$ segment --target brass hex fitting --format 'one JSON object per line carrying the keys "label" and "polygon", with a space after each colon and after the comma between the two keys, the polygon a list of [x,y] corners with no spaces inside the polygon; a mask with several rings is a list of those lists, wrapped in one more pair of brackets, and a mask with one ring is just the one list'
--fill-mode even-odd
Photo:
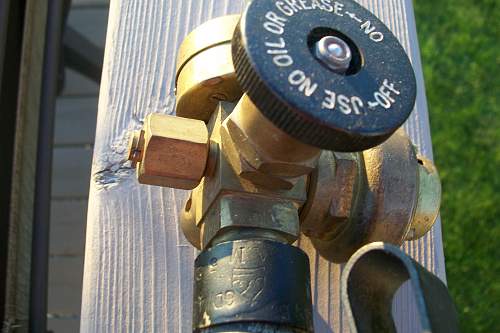
{"label": "brass hex fitting", "polygon": [[352,213],[353,205],[355,199],[360,189],[359,186],[360,172],[363,167],[363,160],[360,153],[334,153],[336,165],[334,186],[335,190],[333,194],[328,213],[333,223],[334,229],[331,229],[331,232],[337,232],[338,229],[346,225]]}
{"label": "brass hex fitting", "polygon": [[291,243],[298,238],[299,226],[298,211],[306,200],[306,177],[299,178],[294,186],[288,190],[270,190],[256,185],[240,176],[234,169],[228,161],[226,153],[227,148],[221,140],[221,129],[223,121],[232,110],[232,106],[228,103],[221,103],[209,124],[211,130],[210,141],[220,147],[214,155],[214,170],[210,177],[204,177],[198,187],[194,189],[181,215],[181,225],[186,234],[186,238],[197,248],[207,247],[214,239],[227,239],[232,236],[235,229],[239,235],[246,232],[254,236],[258,234],[263,238],[278,237],[274,240]]}
{"label": "brass hex fitting", "polygon": [[178,116],[202,120],[207,122],[220,101],[228,101],[235,102],[243,94],[237,82],[231,55],[231,42],[234,31],[239,19],[240,15],[230,15],[211,20],[200,26],[188,35],[181,45],[177,57],[176,93],[177,99],[176,111]]}
{"label": "brass hex fitting", "polygon": [[226,128],[222,126],[221,131],[221,137],[223,149],[223,152],[235,173],[239,177],[250,182],[256,186],[268,189],[281,190],[289,190],[293,188],[299,178],[289,178],[273,176],[256,170],[243,156],[240,149],[232,139]]}
{"label": "brass hex fitting", "polygon": [[308,200],[301,211],[301,230],[308,237],[321,239],[330,237],[334,234],[338,234],[339,230],[345,226],[350,219],[353,207],[354,200],[359,190],[359,176],[363,166],[361,153],[336,153],[329,151],[323,151],[319,160],[318,166],[310,176],[308,194]]}
{"label": "brass hex fitting", "polygon": [[293,186],[297,177],[309,174],[316,166],[321,150],[298,141],[279,129],[263,116],[247,95],[243,95],[236,107],[222,125],[222,141],[235,148],[228,155],[228,159],[235,169],[242,172],[241,176],[259,184],[260,178],[271,178],[276,179],[275,183],[283,183],[283,187],[266,180],[263,184],[271,188],[289,188]]}
{"label": "brass hex fitting", "polygon": [[[202,232],[201,244],[202,248],[209,246],[212,241],[216,238],[223,238],[234,229],[238,229],[241,238],[242,229],[252,230],[253,234],[258,229],[269,231],[268,235],[275,240],[291,244],[297,240],[300,233],[298,211],[292,202],[285,200],[247,196],[243,195],[223,195],[218,198],[211,208],[202,225],[201,234]],[[224,240],[228,240],[226,236]]]}
{"label": "brass hex fitting", "polygon": [[129,155],[133,167],[137,167],[137,174],[139,182],[144,184],[184,189],[192,189],[196,187],[204,175],[207,163],[209,151],[208,132],[206,125],[202,121],[160,114],[151,114],[146,117],[143,130],[132,134]]}
{"label": "brass hex fitting", "polygon": [[361,153],[351,154],[323,152],[316,171],[311,174],[308,193],[308,200],[301,212],[301,230],[309,237],[322,256],[336,262],[343,262],[358,249],[365,244],[375,241],[381,241],[401,245],[404,241],[422,237],[432,226],[436,219],[439,209],[440,185],[437,173],[431,162],[422,158],[418,159],[413,145],[403,130],[399,130],[383,144]]}

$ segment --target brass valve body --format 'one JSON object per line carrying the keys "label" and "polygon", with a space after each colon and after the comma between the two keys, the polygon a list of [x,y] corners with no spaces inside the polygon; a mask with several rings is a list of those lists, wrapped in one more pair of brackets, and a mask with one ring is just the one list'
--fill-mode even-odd
{"label": "brass valve body", "polygon": [[273,190],[288,190],[292,188],[300,177],[309,174],[315,169],[321,150],[317,148],[299,142],[276,127],[263,116],[247,96],[243,95],[233,111],[222,124],[221,137],[226,149],[224,150],[229,162],[238,175],[261,187]]}
{"label": "brass valve body", "polygon": [[323,150],[318,166],[310,177],[307,203],[301,212],[301,228],[303,233],[312,239],[314,246],[325,258],[335,262],[344,262],[359,248],[371,242],[380,241],[401,245],[404,241],[417,239],[425,235],[435,222],[439,210],[441,189],[437,171],[431,162],[418,156],[407,135],[400,129],[383,144],[360,153],[335,153]]}
{"label": "brass valve body", "polygon": [[188,35],[180,46],[177,59],[176,90],[177,99],[176,108],[177,116],[202,120],[208,123],[212,113],[220,101],[236,102],[242,94],[241,89],[237,83],[232,60],[230,56],[231,52],[231,40],[236,26],[239,20],[240,15],[230,15],[211,20],[200,26]]}
{"label": "brass valve body", "polygon": [[232,64],[230,41],[239,17],[231,16],[211,21],[197,29],[187,37],[179,52],[177,80],[177,115],[185,118],[157,115],[148,116],[143,131],[133,139],[129,159],[138,166],[139,181],[147,184],[188,189],[194,188],[181,215],[181,225],[187,239],[200,250],[228,240],[260,238],[291,244],[298,238],[301,231],[312,240],[314,245],[325,258],[342,263],[360,247],[372,241],[384,241],[399,245],[405,241],[422,237],[433,225],[438,215],[441,189],[436,169],[430,161],[417,156],[415,149],[403,130],[399,130],[384,143],[374,148],[359,153],[339,153],[319,149],[300,142],[274,126],[239,88]]}
{"label": "brass valve body", "polygon": [[221,138],[221,131],[222,125],[235,106],[230,103],[221,103],[208,126],[211,132],[210,137],[211,143],[219,147],[216,154],[212,155],[216,166],[213,173],[209,176],[204,177],[199,185],[192,193],[181,216],[181,224],[189,240],[198,248],[204,248],[210,244],[215,237],[220,237],[236,228],[251,228],[254,235],[265,230],[272,231],[263,238],[277,238],[282,242],[293,243],[300,235],[299,210],[307,199],[306,187],[307,177],[303,176],[290,190],[271,190],[258,185],[240,175],[229,162],[229,155],[233,153]]}

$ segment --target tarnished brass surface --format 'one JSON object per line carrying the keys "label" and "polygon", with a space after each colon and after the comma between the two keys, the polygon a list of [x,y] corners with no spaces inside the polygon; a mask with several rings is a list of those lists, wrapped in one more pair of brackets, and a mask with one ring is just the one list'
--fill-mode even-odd
{"label": "tarnished brass surface", "polygon": [[266,230],[272,232],[271,234],[279,234],[283,240],[290,244],[296,241],[300,235],[299,224],[298,209],[291,201],[255,196],[246,196],[240,193],[232,195],[222,194],[211,207],[201,226],[202,238],[202,248],[207,247],[215,237],[221,237],[223,234],[235,229],[242,229],[249,228]]}
{"label": "tarnished brass surface", "polygon": [[[138,166],[138,176],[141,183],[180,188],[195,188],[181,214],[181,226],[188,240],[199,249],[209,246],[214,239],[225,240],[240,237],[239,233],[258,234],[262,237],[290,243],[297,239],[300,230],[311,239],[322,255],[332,261],[343,262],[360,247],[372,241],[382,241],[400,245],[405,240],[412,240],[423,236],[432,226],[438,214],[441,189],[436,169],[430,161],[417,157],[415,149],[403,130],[398,131],[384,144],[361,153],[341,153],[322,151],[319,159],[315,156],[319,151],[308,146],[300,145],[273,128],[259,113],[249,101],[243,98],[240,104],[220,103],[207,127],[202,121],[155,114],[148,116],[143,130],[134,132],[130,145],[129,159]],[[259,138],[261,132],[271,136],[275,133],[277,140],[271,144]],[[271,164],[278,161],[272,168],[256,169],[265,163]],[[295,148],[298,153],[287,156],[286,150]]]}
{"label": "tarnished brass surface", "polygon": [[329,208],[329,216],[336,228],[330,230],[330,233],[336,232],[337,229],[345,226],[352,214],[353,205],[357,195],[360,191],[361,179],[364,168],[363,158],[361,153],[335,153],[336,167],[334,188],[330,189],[333,193],[331,204]]}
{"label": "tarnished brass surface", "polygon": [[402,244],[410,225],[415,209],[418,190],[418,162],[416,156],[415,148],[405,133],[401,128],[388,140],[384,144],[364,152],[364,157],[368,189],[365,203],[362,207],[364,217],[369,217],[376,222],[370,230],[368,242],[381,241],[396,244]]}
{"label": "tarnished brass surface", "polygon": [[300,214],[301,231],[308,237],[321,238],[327,231],[331,224],[325,222],[328,218],[329,211],[334,195],[334,189],[336,178],[335,176],[336,164],[334,153],[330,151],[323,151],[318,161],[317,167],[311,175],[308,183],[308,199],[306,203],[303,207]]}
{"label": "tarnished brass surface", "polygon": [[192,189],[198,185],[205,172],[209,151],[207,126],[201,121],[159,114],[151,114],[146,118],[143,130],[133,134],[130,147],[129,158],[132,162],[133,166],[137,165],[137,174],[140,183],[161,186],[185,189]]}
{"label": "tarnished brass surface", "polygon": [[[289,331],[313,331],[308,256],[291,245],[304,233],[323,257],[334,262],[343,263],[365,244],[376,241],[400,245],[406,240],[418,239],[430,230],[438,215],[441,190],[437,173],[431,162],[417,156],[415,148],[401,129],[379,146],[363,152],[345,153],[323,150],[303,143],[309,142],[347,152],[373,145],[388,137],[403,119],[398,115],[396,124],[386,115],[404,108],[409,113],[413,104],[414,89],[396,89],[393,82],[385,82],[380,88],[368,82],[366,87],[356,88],[356,82],[345,80],[346,91],[355,90],[354,94],[342,95],[337,83],[333,92],[323,89],[330,79],[320,76],[321,68],[302,71],[307,60],[280,37],[285,20],[264,8],[259,25],[272,34],[255,45],[251,28],[235,30],[240,15],[222,17],[208,22],[191,33],[182,44],[178,53],[175,83],[177,117],[154,114],[147,117],[143,129],[132,134],[128,157],[140,183],[192,190],[179,215],[180,226],[187,240],[201,251],[195,263],[194,330],[237,331],[255,321],[267,325],[270,331],[290,325]],[[319,27],[304,41],[313,51],[322,40],[334,38],[331,29]],[[318,50],[312,61],[335,58],[335,50]],[[346,50],[355,51],[353,41],[339,39]],[[356,71],[364,57],[357,54],[350,67]],[[275,66],[290,67],[290,73],[279,69],[274,76],[268,74]],[[378,102],[366,109],[358,105],[373,98]],[[355,289],[365,286],[361,269]],[[391,279],[395,271],[378,265]],[[238,74],[237,81],[232,55],[233,50]],[[241,28],[247,26],[251,19],[242,21]],[[391,305],[383,294],[384,305]],[[325,100],[321,106],[321,93],[326,96]],[[238,81],[246,88],[244,94]],[[367,119],[375,120],[365,125]]]}
{"label": "tarnished brass surface", "polygon": [[283,178],[263,173],[257,170],[253,167],[250,164],[240,153],[239,147],[235,143],[225,127],[221,127],[221,139],[224,146],[224,154],[227,160],[238,177],[250,182],[256,186],[273,190],[290,190],[296,183],[297,178]]}
{"label": "tarnished brass surface", "polygon": [[[414,147],[402,129],[383,144],[360,154],[334,154],[335,158],[330,155],[328,163],[323,154],[317,169],[312,175],[308,193],[308,200],[301,214],[301,228],[304,233],[312,238],[314,245],[325,258],[338,262],[344,262],[361,246],[374,241],[381,241],[401,245],[405,240],[421,237],[430,229],[438,214],[440,188],[437,174],[430,161],[426,168],[419,164]],[[330,167],[335,162],[335,168]]]}
{"label": "tarnished brass surface", "polygon": [[[270,126],[244,98],[240,104],[220,103],[208,126],[202,121],[156,114],[147,116],[143,130],[134,132],[130,143],[129,158],[138,169],[138,178],[141,183],[186,189],[194,189],[180,218],[181,226],[188,240],[199,249],[209,246],[214,239],[233,239],[240,232],[291,243],[298,238],[299,229],[311,239],[321,255],[332,261],[343,262],[360,247],[372,241],[382,241],[400,245],[405,240],[417,239],[430,230],[438,215],[441,189],[436,169],[430,161],[417,157],[415,149],[402,129],[383,144],[361,153],[336,153],[322,150],[320,160],[315,156],[319,151],[295,142]],[[260,139],[258,127],[269,135],[275,133],[278,139],[272,145]],[[295,147],[297,152],[291,158],[284,152]],[[260,168],[266,163],[273,167]],[[253,157],[252,164],[247,160]]]}
{"label": "tarnished brass surface", "polygon": [[262,186],[266,186],[272,189],[289,189],[296,183],[296,178],[308,174],[313,171],[316,166],[321,150],[317,148],[301,143],[279,129],[266,119],[247,96],[243,95],[233,112],[224,122],[222,128],[222,139],[230,149],[227,154],[230,162],[234,169],[239,171],[242,177]]}
{"label": "tarnished brass surface", "polygon": [[202,120],[207,122],[220,101],[237,101],[242,94],[241,90],[236,80],[231,54],[231,40],[240,15],[233,15],[219,18],[209,21],[190,33],[181,46],[178,54],[176,82],[176,92],[177,100],[176,111],[178,116]]}
{"label": "tarnished brass surface", "polygon": [[338,234],[339,230],[345,226],[350,218],[354,199],[358,192],[360,173],[363,169],[362,156],[358,153],[335,153],[328,151],[323,151],[316,169],[310,177],[307,202],[301,212],[301,229],[304,234],[309,237],[321,239],[331,237],[331,235]]}
{"label": "tarnished brass surface", "polygon": [[437,170],[431,160],[418,156],[419,166],[418,172],[419,178],[419,187],[417,200],[417,204],[410,228],[406,236],[406,240],[415,240],[424,236],[433,226],[439,214],[441,199],[441,185],[439,176]]}
{"label": "tarnished brass surface", "polygon": [[[207,246],[215,236],[219,238],[237,228],[248,230],[265,229],[272,231],[276,236],[290,243],[297,239],[299,232],[299,226],[298,211],[306,199],[306,177],[301,177],[290,190],[270,190],[259,186],[239,176],[227,161],[226,153],[227,149],[221,138],[221,126],[223,122],[235,106],[230,103],[222,103],[208,124],[211,131],[210,139],[212,143],[219,145],[216,166],[212,176],[203,178],[199,186],[193,190],[189,209],[182,214],[182,221],[183,229],[189,232],[188,240],[198,248]],[[200,242],[190,240],[199,233],[201,240]]]}

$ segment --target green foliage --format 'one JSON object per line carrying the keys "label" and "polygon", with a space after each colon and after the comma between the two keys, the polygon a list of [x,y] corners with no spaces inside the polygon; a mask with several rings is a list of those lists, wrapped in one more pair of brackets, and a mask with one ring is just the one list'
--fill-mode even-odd
{"label": "green foliage", "polygon": [[500,91],[500,1],[493,0],[415,0],[415,8],[425,75],[436,164],[440,170],[443,186],[442,216],[448,279],[450,289],[458,308],[463,332],[498,332],[500,328],[500,103],[499,99]]}

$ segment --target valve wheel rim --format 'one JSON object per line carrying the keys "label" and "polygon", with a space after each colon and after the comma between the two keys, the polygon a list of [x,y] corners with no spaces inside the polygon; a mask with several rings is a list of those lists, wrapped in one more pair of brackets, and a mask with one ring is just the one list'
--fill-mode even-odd
{"label": "valve wheel rim", "polygon": [[[318,9],[300,11],[288,16],[278,9],[275,1],[261,0],[250,3],[244,13],[233,38],[233,59],[239,83],[263,114],[277,126],[301,141],[321,148],[339,151],[358,151],[370,148],[381,143],[403,124],[413,109],[416,97],[416,79],[408,57],[396,38],[383,23],[367,10],[352,1],[345,1],[341,15]],[[338,74],[330,70],[312,54],[310,35],[315,30],[319,39],[332,33],[348,42],[361,63],[359,70],[353,69],[346,75]],[[362,29],[357,19],[371,23]],[[386,104],[368,107],[378,101]],[[351,18],[348,14],[353,14],[356,18]],[[365,33],[372,30],[372,35]]]}

